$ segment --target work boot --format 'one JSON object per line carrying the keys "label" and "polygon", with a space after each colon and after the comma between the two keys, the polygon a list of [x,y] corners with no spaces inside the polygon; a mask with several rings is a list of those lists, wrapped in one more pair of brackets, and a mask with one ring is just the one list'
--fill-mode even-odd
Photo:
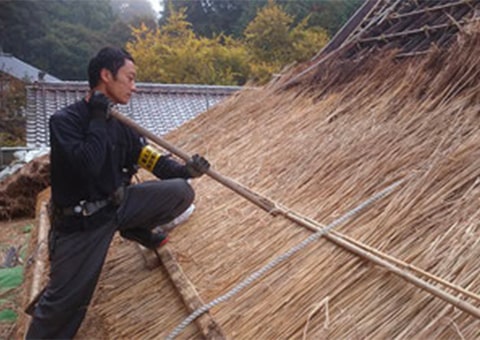
{"label": "work boot", "polygon": [[145,247],[151,249],[159,248],[168,242],[168,237],[167,233],[161,232],[152,232],[151,230],[139,228],[133,229],[128,229],[120,231],[120,235],[125,238],[139,243]]}

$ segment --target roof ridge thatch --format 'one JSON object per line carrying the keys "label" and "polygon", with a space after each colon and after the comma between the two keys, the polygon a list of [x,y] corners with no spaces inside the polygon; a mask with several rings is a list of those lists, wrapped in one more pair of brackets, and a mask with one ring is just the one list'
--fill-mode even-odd
{"label": "roof ridge thatch", "polygon": [[367,0],[357,11],[337,34],[332,39],[311,61],[300,66],[292,72],[290,77],[283,77],[284,87],[288,87],[296,84],[306,75],[322,68],[325,63],[333,59],[337,61],[364,61],[369,58],[374,58],[389,51],[396,59],[426,56],[429,52],[450,47],[459,34],[467,34],[471,30],[470,26],[478,24],[480,17],[480,0],[441,0],[435,1],[399,0]]}

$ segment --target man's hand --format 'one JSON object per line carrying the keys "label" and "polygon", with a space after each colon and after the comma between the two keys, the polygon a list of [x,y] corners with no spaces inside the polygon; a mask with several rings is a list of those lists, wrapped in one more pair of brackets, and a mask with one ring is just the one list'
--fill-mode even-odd
{"label": "man's hand", "polygon": [[209,162],[203,157],[197,154],[196,154],[192,156],[192,158],[186,163],[186,167],[188,172],[192,178],[200,177],[201,176],[209,170],[210,166]]}
{"label": "man's hand", "polygon": [[88,106],[91,114],[91,119],[98,119],[105,120],[109,119],[110,115],[111,107],[112,109],[113,104],[104,94],[96,90],[91,96],[88,102]]}

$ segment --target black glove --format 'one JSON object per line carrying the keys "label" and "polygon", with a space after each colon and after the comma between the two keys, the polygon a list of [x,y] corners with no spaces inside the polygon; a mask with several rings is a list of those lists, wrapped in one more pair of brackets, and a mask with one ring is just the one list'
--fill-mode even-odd
{"label": "black glove", "polygon": [[98,119],[105,120],[109,119],[110,113],[113,103],[102,93],[96,90],[91,96],[89,100],[88,105],[91,115],[91,119]]}
{"label": "black glove", "polygon": [[201,176],[209,170],[210,166],[209,162],[203,157],[195,153],[189,161],[187,161],[186,166],[187,171],[193,179],[194,178],[199,177]]}

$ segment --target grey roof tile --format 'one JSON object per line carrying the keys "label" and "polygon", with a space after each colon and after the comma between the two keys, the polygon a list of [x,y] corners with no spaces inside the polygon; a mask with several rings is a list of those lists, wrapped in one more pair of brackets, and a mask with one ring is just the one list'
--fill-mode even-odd
{"label": "grey roof tile", "polygon": [[[157,135],[163,135],[171,131],[230,96],[234,92],[239,91],[242,87],[231,86],[183,85],[173,85],[142,83],[137,83],[137,92],[132,97],[128,105],[118,105],[119,111],[132,119],[140,125]],[[88,82],[61,82],[59,83],[37,83],[27,87],[26,132],[27,146],[32,147],[48,146],[49,142],[48,121],[50,116],[58,110],[84,97],[88,91]]]}

